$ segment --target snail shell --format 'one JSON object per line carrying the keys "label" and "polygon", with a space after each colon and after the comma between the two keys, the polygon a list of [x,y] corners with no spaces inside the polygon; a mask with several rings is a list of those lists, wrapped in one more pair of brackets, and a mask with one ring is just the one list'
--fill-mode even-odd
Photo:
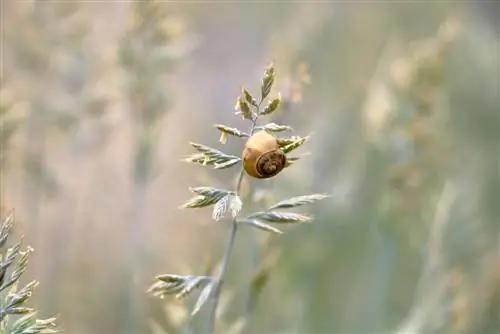
{"label": "snail shell", "polygon": [[264,179],[272,177],[276,175],[284,169],[287,160],[286,156],[280,148],[278,144],[277,138],[263,130],[252,135],[246,142],[242,157],[243,159],[243,166],[246,173],[255,178]]}

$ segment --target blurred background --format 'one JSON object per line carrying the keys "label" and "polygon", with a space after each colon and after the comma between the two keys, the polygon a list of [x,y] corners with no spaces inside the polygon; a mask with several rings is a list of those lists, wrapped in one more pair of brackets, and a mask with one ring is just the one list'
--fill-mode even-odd
{"label": "blurred background", "polygon": [[308,155],[270,181],[245,181],[244,212],[252,212],[278,200],[311,193],[330,193],[333,197],[307,208],[315,217],[314,224],[290,227],[280,236],[249,228],[239,230],[219,313],[218,333],[325,333],[360,334],[383,333],[498,333],[500,326],[500,74],[499,50],[500,12],[498,3],[473,1],[251,2],[193,1],[30,1],[2,0],[1,5],[2,40],[1,103],[1,213],[16,209],[17,230],[34,249],[26,279],[35,278],[41,282],[32,301],[40,310],[40,316],[56,315],[65,333],[203,333],[206,309],[192,319],[187,318],[196,297],[180,302],[171,298],[159,299],[145,293],[155,275],[165,273],[203,275],[221,259],[229,231],[228,223],[211,221],[211,209],[179,210],[179,206],[190,197],[189,186],[232,187],[239,167],[218,171],[180,161],[191,152],[190,140],[239,155],[244,142],[233,137],[223,146],[212,124],[219,123],[248,130],[249,124],[234,116],[234,105],[243,85],[257,95],[265,67],[274,60],[277,78],[271,96],[280,92],[284,103],[267,121],[290,125],[297,135],[312,137],[299,151]]}

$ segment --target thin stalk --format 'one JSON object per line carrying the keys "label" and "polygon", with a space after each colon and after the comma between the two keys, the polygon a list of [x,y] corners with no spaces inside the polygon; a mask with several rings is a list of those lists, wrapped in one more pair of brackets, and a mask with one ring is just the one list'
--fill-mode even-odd
{"label": "thin stalk", "polygon": [[[229,263],[230,258],[233,251],[236,237],[237,229],[237,217],[232,220],[231,224],[231,228],[227,245],[224,254],[221,268],[219,276],[212,295],[212,306],[209,312],[209,315],[207,329],[207,333],[212,334],[214,333],[215,325],[215,320],[218,306],[220,298],[221,289],[223,284],[223,280],[226,274]],[[254,134],[257,123],[259,116],[260,108],[262,100],[256,108],[256,116],[252,122],[252,128],[251,126],[250,137]],[[242,167],[239,175],[235,191],[238,196],[240,193],[241,187],[243,179],[245,173],[243,167]]]}

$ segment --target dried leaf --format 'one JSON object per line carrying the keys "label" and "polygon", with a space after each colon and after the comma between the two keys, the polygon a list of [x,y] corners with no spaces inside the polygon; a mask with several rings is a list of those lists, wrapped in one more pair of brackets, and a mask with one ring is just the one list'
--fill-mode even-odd
{"label": "dried leaf", "polygon": [[284,233],[280,230],[272,226],[262,222],[255,220],[250,220],[244,219],[246,220],[241,220],[237,222],[240,223],[247,224],[260,229],[266,231],[272,232],[277,234],[281,234]]}
{"label": "dried leaf", "polygon": [[273,210],[287,208],[291,208],[313,203],[320,200],[330,197],[329,195],[323,194],[313,194],[311,195],[299,196],[280,201],[269,208],[268,210]]}
{"label": "dried leaf", "polygon": [[230,207],[233,219],[234,218],[236,218],[239,214],[242,208],[243,203],[242,202],[239,196],[235,194],[234,194],[231,196]]}
{"label": "dried leaf", "polygon": [[297,213],[279,212],[269,211],[258,212],[251,215],[245,219],[264,221],[270,223],[303,223],[312,221],[313,218],[309,216]]}
{"label": "dried leaf", "polygon": [[226,195],[215,204],[212,215],[212,219],[216,221],[218,221],[224,216],[227,211],[229,205],[229,199],[230,195]]}
{"label": "dried leaf", "polygon": [[278,97],[269,102],[265,108],[260,112],[260,115],[266,115],[270,114],[276,110],[280,104],[281,100],[281,96],[279,92],[278,95]]}
{"label": "dried leaf", "polygon": [[221,133],[219,141],[220,143],[225,144],[227,142],[227,138],[228,134],[224,132],[221,132]]}

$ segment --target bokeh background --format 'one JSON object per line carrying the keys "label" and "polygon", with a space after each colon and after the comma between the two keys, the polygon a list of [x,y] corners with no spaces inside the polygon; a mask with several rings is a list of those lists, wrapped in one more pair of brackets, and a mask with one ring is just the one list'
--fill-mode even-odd
{"label": "bokeh background", "polygon": [[271,96],[281,92],[283,106],[267,120],[292,126],[298,136],[312,135],[300,152],[309,154],[271,181],[246,181],[244,210],[254,211],[283,198],[312,193],[330,193],[333,197],[307,208],[316,218],[313,224],[291,227],[280,237],[256,229],[240,229],[219,314],[218,333],[328,333],[351,334],[392,333],[498,333],[500,328],[500,80],[499,48],[500,10],[495,1],[254,1],[55,1],[1,0],[1,214],[16,209],[17,231],[35,248],[27,275],[41,282],[32,301],[42,316],[57,315],[65,333],[81,334],[94,333],[203,333],[206,310],[191,320],[187,317],[196,295],[182,303],[171,298],[157,299],[145,292],[159,273],[208,274],[222,257],[230,224],[211,221],[211,209],[179,210],[179,206],[192,195],[187,187],[202,185],[231,188],[238,168],[216,171],[180,161],[191,152],[189,141],[202,143],[238,155],[244,142],[233,138],[222,146],[214,122],[246,129],[249,125],[234,115],[234,106],[242,85],[257,93],[265,67],[274,60],[277,78]]}

